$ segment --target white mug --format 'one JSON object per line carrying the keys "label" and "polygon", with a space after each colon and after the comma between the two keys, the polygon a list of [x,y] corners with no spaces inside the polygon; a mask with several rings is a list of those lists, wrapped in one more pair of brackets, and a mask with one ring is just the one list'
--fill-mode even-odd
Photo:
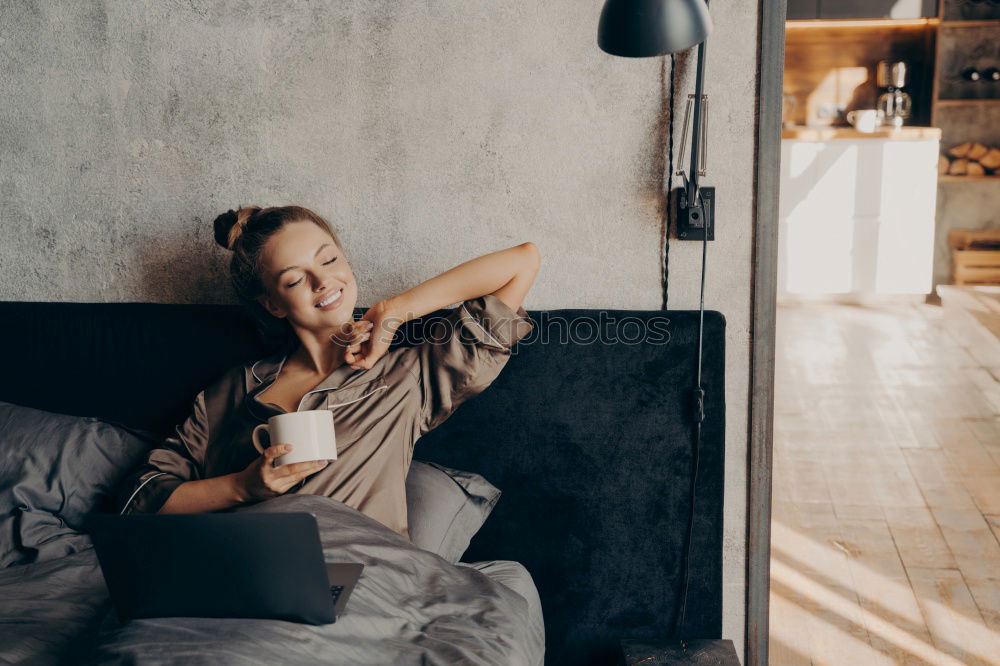
{"label": "white mug", "polygon": [[276,459],[275,466],[305,461],[324,460],[337,460],[337,454],[335,432],[332,412],[324,409],[279,414],[269,418],[267,424],[261,424],[255,427],[252,433],[252,441],[256,449],[263,455],[264,449],[260,441],[260,433],[262,429],[267,431],[272,445],[287,443],[292,444],[292,450]]}
{"label": "white mug", "polygon": [[862,110],[854,110],[847,113],[846,118],[850,124],[854,126],[859,132],[873,132],[878,126],[880,121],[878,109],[864,109]]}

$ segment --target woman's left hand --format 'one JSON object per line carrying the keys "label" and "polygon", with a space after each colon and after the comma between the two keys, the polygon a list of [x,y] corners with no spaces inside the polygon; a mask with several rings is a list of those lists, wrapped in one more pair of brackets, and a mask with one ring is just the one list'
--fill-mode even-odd
{"label": "woman's left hand", "polygon": [[361,343],[359,351],[353,355],[353,360],[349,361],[352,368],[359,369],[370,369],[387,351],[398,327],[403,323],[403,319],[397,316],[386,301],[381,301],[368,309],[360,321],[371,323],[370,337]]}
{"label": "woman's left hand", "polygon": [[370,337],[371,323],[363,320],[342,323],[336,332],[330,335],[330,340],[343,349],[342,361],[346,363],[353,363],[360,349],[363,342]]}

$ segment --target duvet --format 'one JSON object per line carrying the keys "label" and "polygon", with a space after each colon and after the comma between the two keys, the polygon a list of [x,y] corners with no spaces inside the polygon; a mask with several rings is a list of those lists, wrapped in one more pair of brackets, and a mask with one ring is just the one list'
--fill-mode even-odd
{"label": "duvet", "polygon": [[316,626],[278,620],[194,618],[161,618],[119,623],[110,600],[92,547],[51,560],[0,569],[0,663],[64,664],[261,664],[320,664],[371,665],[439,664],[542,665],[545,630],[531,585],[525,597],[486,573],[492,568],[452,564],[435,554],[419,548],[381,523],[338,501],[317,495],[285,495],[259,503],[238,507],[233,511],[310,512],[316,516],[326,560],[362,562],[366,566],[344,613],[335,624]]}

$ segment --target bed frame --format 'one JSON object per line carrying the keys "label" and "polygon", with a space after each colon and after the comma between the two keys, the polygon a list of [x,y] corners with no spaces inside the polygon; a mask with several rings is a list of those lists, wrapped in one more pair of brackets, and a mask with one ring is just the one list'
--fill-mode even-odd
{"label": "bed frame", "polygon": [[[565,309],[527,312],[536,324],[493,385],[416,443],[415,458],[481,473],[504,493],[462,561],[510,559],[526,565],[540,593],[545,617],[547,664],[617,664],[621,662],[620,638],[661,639],[671,635],[677,613],[690,506],[693,430],[691,395],[697,364],[698,312]],[[100,304],[0,302],[0,340],[7,355],[0,400],[57,412],[98,417],[165,433],[185,417],[193,396],[229,367],[269,352],[242,311],[231,305]],[[703,385],[707,393],[697,483],[695,522],[685,634],[688,638],[721,638],[722,594],[725,319],[719,312],[705,312]],[[419,342],[424,326],[447,312],[443,310],[405,324],[406,340]]]}

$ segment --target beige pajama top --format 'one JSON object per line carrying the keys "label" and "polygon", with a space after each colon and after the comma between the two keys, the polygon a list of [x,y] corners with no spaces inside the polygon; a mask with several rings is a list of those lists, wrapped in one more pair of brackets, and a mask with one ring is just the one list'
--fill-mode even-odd
{"label": "beige pajama top", "polygon": [[[338,458],[288,491],[329,496],[355,508],[408,538],[405,481],[417,439],[444,421],[461,403],[486,389],[508,362],[512,346],[531,331],[534,325],[522,306],[515,312],[493,294],[466,300],[424,332],[424,342],[416,346],[391,348],[368,370],[355,370],[343,364],[301,399],[297,411],[327,409],[333,412]],[[121,513],[156,513],[176,487],[185,481],[211,478],[242,470],[260,455],[250,441],[253,428],[285,410],[274,403],[263,403],[257,396],[275,381],[292,348],[287,346],[271,356],[233,368],[196,396],[189,416],[127,478],[121,489]]]}

